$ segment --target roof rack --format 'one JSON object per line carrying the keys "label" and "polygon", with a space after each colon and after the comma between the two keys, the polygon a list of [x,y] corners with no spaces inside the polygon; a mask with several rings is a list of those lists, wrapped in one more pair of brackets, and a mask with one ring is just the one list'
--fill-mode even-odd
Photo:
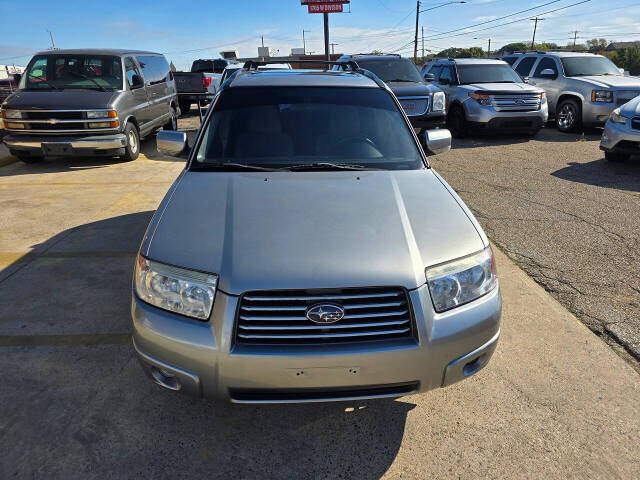
{"label": "roof rack", "polygon": [[[301,64],[322,65],[349,65],[353,71],[357,71],[361,70],[357,63],[353,60],[341,61],[310,60],[299,60],[291,60],[287,63]],[[281,60],[272,60],[258,61],[250,60],[245,62],[243,68],[247,70],[257,70],[259,66],[263,66],[271,64],[281,64],[284,62]]]}

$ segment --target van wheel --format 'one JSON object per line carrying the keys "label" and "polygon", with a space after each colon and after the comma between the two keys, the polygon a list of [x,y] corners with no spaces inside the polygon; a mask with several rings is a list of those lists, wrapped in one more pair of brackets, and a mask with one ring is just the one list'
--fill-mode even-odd
{"label": "van wheel", "polygon": [[605,154],[605,158],[610,162],[622,162],[626,161],[629,157],[629,155],[623,153],[617,152],[607,152],[606,150]]}
{"label": "van wheel", "polygon": [[125,154],[123,158],[128,161],[132,161],[138,158],[139,153],[140,149],[140,139],[138,131],[134,124],[130,122],[126,124],[124,133],[126,140]]}
{"label": "van wheel", "polygon": [[173,131],[177,130],[177,117],[175,109],[172,107],[170,107],[170,117],[168,121],[163,126],[163,130],[169,130]]}
{"label": "van wheel", "polygon": [[465,116],[464,112],[461,107],[456,105],[450,110],[447,120],[447,125],[452,134],[453,137],[458,138],[463,138],[467,136],[468,130],[467,122]]}
{"label": "van wheel", "polygon": [[577,101],[573,99],[565,99],[558,106],[556,114],[556,125],[559,130],[567,133],[580,131],[582,122],[581,119],[582,116],[581,107]]}
{"label": "van wheel", "polygon": [[186,115],[190,112],[191,106],[191,102],[188,100],[181,100],[179,103],[180,110],[182,115]]}

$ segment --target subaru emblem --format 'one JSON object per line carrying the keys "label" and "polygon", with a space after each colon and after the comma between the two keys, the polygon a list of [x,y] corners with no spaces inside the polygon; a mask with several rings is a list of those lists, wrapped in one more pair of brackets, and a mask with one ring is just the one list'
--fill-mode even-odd
{"label": "subaru emblem", "polygon": [[306,312],[306,318],[314,323],[323,324],[331,324],[340,321],[344,316],[344,309],[340,306],[332,304],[318,304],[308,308]]}

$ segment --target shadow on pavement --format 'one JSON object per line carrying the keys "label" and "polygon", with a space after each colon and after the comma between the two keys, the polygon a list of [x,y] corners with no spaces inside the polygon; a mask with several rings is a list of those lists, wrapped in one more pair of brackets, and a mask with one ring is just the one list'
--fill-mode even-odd
{"label": "shadow on pavement", "polygon": [[540,130],[537,134],[533,136],[517,133],[500,133],[482,134],[478,133],[469,135],[469,137],[462,139],[453,139],[452,148],[471,148],[501,146],[519,144],[524,144],[532,141],[551,142],[556,142],[599,141],[601,136],[601,130],[595,129],[586,130],[584,133],[563,133],[558,131],[552,124]]}
{"label": "shadow on pavement", "polygon": [[603,158],[586,163],[570,162],[567,167],[555,171],[551,173],[555,177],[574,182],[603,187],[636,192],[640,192],[640,156],[635,156],[625,162],[618,163],[610,162]]}

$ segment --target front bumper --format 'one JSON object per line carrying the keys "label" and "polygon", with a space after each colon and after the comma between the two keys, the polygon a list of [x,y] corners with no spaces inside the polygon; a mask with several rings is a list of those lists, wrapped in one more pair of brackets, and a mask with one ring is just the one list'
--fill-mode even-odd
{"label": "front bumper", "polygon": [[546,123],[548,119],[548,102],[541,103],[539,110],[525,112],[509,111],[498,111],[492,106],[484,106],[471,99],[469,99],[463,103],[466,119],[470,127],[477,130],[492,131],[522,131],[527,132],[536,131],[542,128]]}
{"label": "front bumper", "polygon": [[611,113],[618,106],[613,103],[608,103],[585,101],[582,104],[582,121],[584,126],[589,126],[596,127],[603,126],[607,121]]}
{"label": "front bumper", "polygon": [[[235,344],[233,340],[238,297],[217,291],[211,319],[207,322],[196,321],[150,306],[134,296],[132,300],[133,335],[134,346],[145,372],[157,383],[174,390],[178,389],[194,396],[211,398],[240,403],[268,403],[326,401],[400,396],[446,386],[473,375],[487,364],[496,347],[500,332],[501,302],[499,288],[471,303],[440,315],[434,312],[427,286],[409,292],[416,320],[417,338],[380,343],[374,342],[304,346],[247,346]],[[159,372],[169,373],[177,383],[167,384]]]}
{"label": "front bumper", "polygon": [[126,144],[126,139],[123,133],[108,135],[76,136],[55,136],[17,135],[13,134],[5,136],[3,140],[12,153],[19,153],[23,152],[33,155],[56,156],[81,156],[101,154],[104,155],[114,155],[123,154]]}
{"label": "front bumper", "polygon": [[627,118],[627,123],[623,125],[609,121],[606,122],[600,144],[600,149],[604,151],[629,154],[632,155],[640,155],[640,131],[631,129],[630,120]]}
{"label": "front bumper", "polygon": [[446,124],[446,116],[444,112],[432,112],[422,115],[412,116],[408,116],[409,119],[412,126],[417,129],[434,129],[444,127]]}

